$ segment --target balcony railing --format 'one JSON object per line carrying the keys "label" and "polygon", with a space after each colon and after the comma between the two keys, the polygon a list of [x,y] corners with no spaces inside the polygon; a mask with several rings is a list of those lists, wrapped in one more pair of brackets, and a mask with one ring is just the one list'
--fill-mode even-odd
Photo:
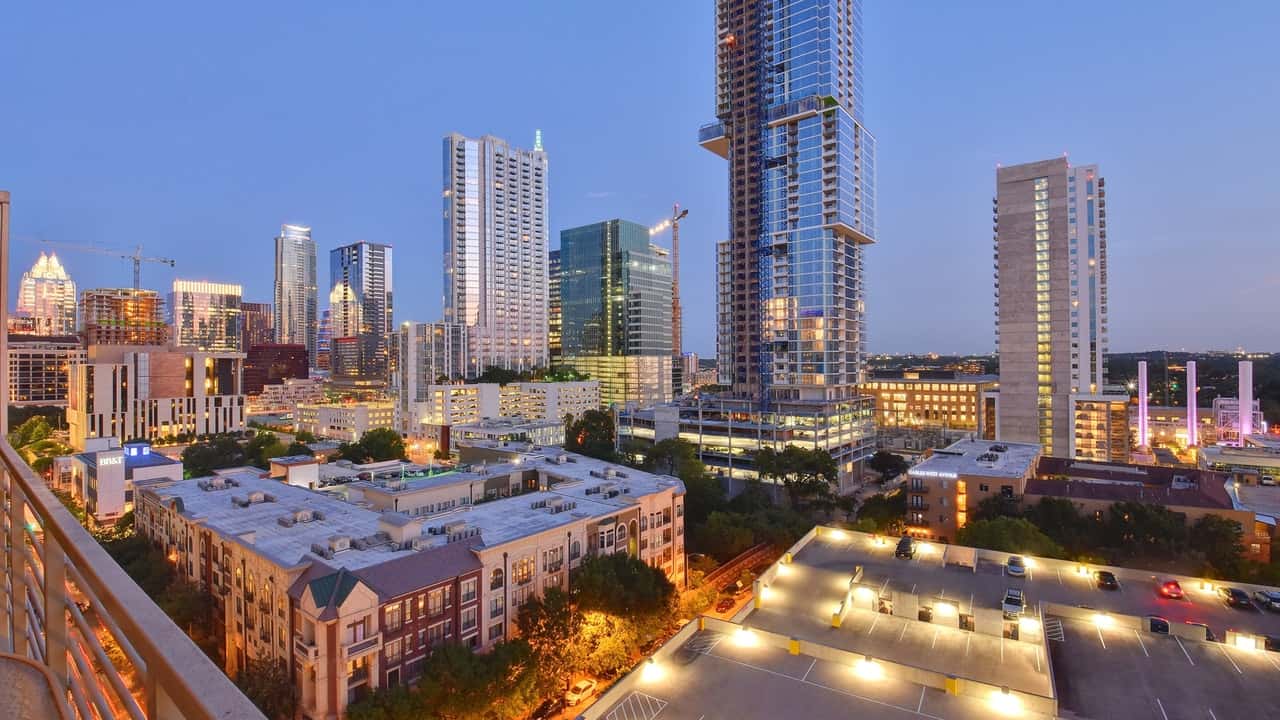
{"label": "balcony railing", "polygon": [[[3,560],[4,583],[0,583],[0,651],[27,657],[47,667],[58,686],[56,697],[69,708],[68,715],[82,719],[105,718],[263,719],[263,715],[176,625],[166,616],[78,522],[7,443],[0,443],[0,502],[4,537]],[[118,645],[125,659],[117,669],[102,645]],[[0,660],[0,682],[6,682],[11,670]]]}

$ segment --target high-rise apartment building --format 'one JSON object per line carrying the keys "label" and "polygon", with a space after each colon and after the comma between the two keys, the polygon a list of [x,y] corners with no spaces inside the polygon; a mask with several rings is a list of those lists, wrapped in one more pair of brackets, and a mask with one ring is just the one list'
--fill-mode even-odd
{"label": "high-rise apartment building", "polygon": [[311,362],[318,369],[327,371],[331,369],[332,333],[333,328],[332,321],[332,311],[327,308],[322,311],[317,332],[316,352],[315,357]]}
{"label": "high-rise apartment building", "polygon": [[729,161],[729,238],[718,245],[718,364],[731,392],[729,397],[685,401],[677,408],[644,411],[620,419],[620,434],[639,440],[697,436],[699,455],[713,470],[733,476],[754,477],[751,457],[737,448],[735,435],[751,435],[754,447],[779,449],[803,436],[805,445],[829,451],[837,461],[842,484],[853,479],[872,448],[872,401],[857,394],[865,351],[862,252],[875,238],[875,140],[864,125],[861,1],[857,0],[718,0],[716,38],[716,121],[699,129],[699,144]]}
{"label": "high-rise apartment building", "polygon": [[560,249],[549,250],[548,273],[548,292],[549,324],[548,342],[550,363],[554,364],[558,362],[562,355],[561,335],[562,329],[562,314],[560,292],[561,272]]}
{"label": "high-rise apartment building", "polygon": [[271,344],[275,343],[274,322],[274,312],[272,303],[242,302],[241,307],[242,331],[241,338],[241,348],[246,352],[255,345]]}
{"label": "high-rise apartment building", "polygon": [[455,133],[443,138],[444,223],[444,322],[461,324],[471,328],[472,351],[481,370],[491,365],[516,371],[548,366],[548,274],[547,157],[539,142],[532,151],[516,148],[496,137],[468,138]]}
{"label": "high-rise apartment building", "polygon": [[1074,397],[1102,394],[1106,379],[1107,330],[1105,184],[1095,165],[1072,167],[1064,157],[997,169],[997,195],[994,201],[997,339],[1000,361],[1000,411],[998,439],[1041,444],[1046,455],[1063,455],[1073,451]]}
{"label": "high-rise apartment building", "polygon": [[81,316],[87,345],[165,345],[169,343],[169,328],[165,320],[164,305],[160,296],[156,291],[122,288],[99,288],[82,291],[81,296]]}
{"label": "high-rise apartment building", "polygon": [[41,252],[31,269],[23,273],[19,286],[15,317],[24,327],[24,331],[36,335],[72,335],[76,333],[77,297],[75,283],[69,276],[54,253],[46,254]]}
{"label": "high-rise apartment building", "polygon": [[875,241],[875,141],[864,125],[861,2],[845,0],[781,0],[764,4],[753,0],[719,0],[717,7],[717,121],[698,132],[701,144],[729,161],[730,237],[720,253],[720,319],[733,329],[720,335],[722,361],[735,396],[759,400],[832,400],[851,397],[862,373],[866,339],[863,331],[862,246]]}
{"label": "high-rise apartment building", "polygon": [[275,238],[274,324],[275,332],[274,342],[285,344],[304,344],[310,357],[315,357],[316,351],[318,292],[316,268],[316,246],[308,226],[282,224],[280,235]]}
{"label": "high-rise apartment building", "polygon": [[242,287],[237,284],[175,279],[167,306],[175,345],[213,351],[242,351],[242,320],[241,309]]}
{"label": "high-rise apartment building", "polygon": [[309,375],[309,365],[305,347],[301,345],[277,344],[268,343],[255,345],[247,349],[244,363],[243,380],[243,390],[246,395],[260,394],[267,385],[281,384],[290,379],[307,379]]}
{"label": "high-rise apartment building", "polygon": [[390,335],[393,329],[392,247],[360,240],[353,244],[336,248],[330,252],[330,280],[329,303],[332,316],[332,344],[330,360],[333,378],[339,382],[368,387],[385,387],[389,381],[390,363]]}

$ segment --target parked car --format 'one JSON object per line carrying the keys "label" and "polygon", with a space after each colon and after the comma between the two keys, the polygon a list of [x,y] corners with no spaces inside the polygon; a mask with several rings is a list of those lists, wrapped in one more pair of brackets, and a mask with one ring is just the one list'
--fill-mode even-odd
{"label": "parked car", "polygon": [[895,551],[895,557],[900,558],[909,559],[913,558],[916,550],[914,541],[908,536],[903,536],[900,540]]}
{"label": "parked car", "polygon": [[1254,594],[1254,600],[1262,607],[1269,610],[1280,612],[1280,591],[1257,590]]}
{"label": "parked car", "polygon": [[555,716],[563,710],[565,706],[565,699],[562,697],[555,697],[545,701],[534,711],[528,720],[546,720]]}
{"label": "parked car", "polygon": [[1017,588],[1008,588],[1005,593],[1001,606],[1005,618],[1010,619],[1016,619],[1020,617],[1024,610],[1025,606],[1025,597],[1023,591]]}
{"label": "parked car", "polygon": [[1280,652],[1280,636],[1269,636],[1264,636],[1264,646],[1267,651]]}
{"label": "parked car", "polygon": [[715,611],[718,613],[725,613],[731,610],[736,604],[736,600],[731,597],[724,597],[718,601],[715,607]]}
{"label": "parked car", "polygon": [[1276,478],[1273,476],[1264,475],[1260,477],[1260,485],[1267,486],[1276,486],[1277,484]]}
{"label": "parked car", "polygon": [[1009,576],[1014,577],[1024,577],[1026,573],[1026,566],[1025,559],[1019,555],[1013,555],[1008,558],[1006,565],[1006,571]]}
{"label": "parked car", "polygon": [[575,706],[587,699],[593,694],[597,686],[597,681],[589,679],[583,679],[574,684],[566,694],[564,699],[569,706]]}
{"label": "parked car", "polygon": [[1098,588],[1109,590],[1118,590],[1120,586],[1115,575],[1109,571],[1101,570],[1095,572],[1095,581]]}
{"label": "parked car", "polygon": [[1185,595],[1178,581],[1170,578],[1162,580],[1158,587],[1158,593],[1165,598],[1174,599],[1184,599]]}
{"label": "parked car", "polygon": [[1213,642],[1217,640],[1216,636],[1207,624],[1200,622],[1186,621],[1185,625],[1198,627],[1202,629],[1205,634],[1205,640]]}
{"label": "parked car", "polygon": [[1246,592],[1238,588],[1230,587],[1220,587],[1218,590],[1219,596],[1228,606],[1237,608],[1254,610],[1256,609]]}
{"label": "parked car", "polygon": [[1170,630],[1169,621],[1165,618],[1153,615],[1146,617],[1147,627],[1150,632],[1160,634],[1168,634]]}

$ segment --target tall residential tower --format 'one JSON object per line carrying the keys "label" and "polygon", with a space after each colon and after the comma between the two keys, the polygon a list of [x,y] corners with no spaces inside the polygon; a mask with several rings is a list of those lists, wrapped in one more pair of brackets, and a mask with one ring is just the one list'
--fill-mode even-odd
{"label": "tall residential tower", "polygon": [[1045,455],[1074,455],[1074,408],[1077,396],[1097,396],[1105,391],[1106,371],[1104,360],[1107,349],[1107,275],[1105,185],[1096,165],[1073,166],[1063,157],[997,169],[997,194],[994,202],[997,339],[1000,363],[999,440],[1041,443]]}
{"label": "tall residential tower", "polygon": [[53,252],[47,255],[42,251],[32,268],[23,274],[19,285],[17,305],[14,319],[27,326],[23,329],[31,334],[45,336],[63,336],[76,334],[77,303],[76,286]]}
{"label": "tall residential tower", "polygon": [[471,328],[471,349],[479,367],[496,366],[515,371],[548,366],[548,272],[547,157],[539,144],[532,150],[519,149],[496,137],[468,138],[455,133],[446,137],[443,144],[444,266],[444,322],[461,324]]}
{"label": "tall residential tower", "polygon": [[316,247],[309,227],[287,224],[282,226],[280,235],[275,238],[274,318],[275,342],[286,344],[302,344],[306,346],[309,358],[315,363],[316,348],[318,292],[316,268]]}
{"label": "tall residential tower", "polygon": [[241,312],[242,286],[234,284],[175,279],[172,286],[168,308],[175,346],[217,351],[242,351],[242,317]]}
{"label": "tall residential tower", "polygon": [[359,241],[353,244],[336,248],[330,252],[330,285],[329,304],[332,315],[332,343],[330,360],[333,379],[351,384],[374,387],[386,387],[391,369],[390,356],[390,336],[393,330],[392,248],[387,245]]}

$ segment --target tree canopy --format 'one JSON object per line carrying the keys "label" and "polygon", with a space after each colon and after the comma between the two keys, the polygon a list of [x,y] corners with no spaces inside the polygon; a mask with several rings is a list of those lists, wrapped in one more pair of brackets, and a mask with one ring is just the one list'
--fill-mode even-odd
{"label": "tree canopy", "polygon": [[612,414],[606,411],[593,409],[584,412],[581,416],[567,424],[565,449],[602,460],[613,461],[618,457],[615,448],[615,428]]}
{"label": "tree canopy", "polygon": [[662,571],[624,553],[587,557],[576,571],[574,577],[576,602],[584,610],[597,610],[625,617],[633,615],[671,612],[675,598],[675,587]]}
{"label": "tree canopy", "polygon": [[883,450],[877,450],[867,462],[869,468],[881,474],[885,481],[907,472],[910,466],[906,459],[899,455]]}
{"label": "tree canopy", "polygon": [[337,457],[359,464],[397,459],[406,460],[405,442],[398,432],[389,428],[375,428],[364,433],[358,442],[340,444]]}
{"label": "tree canopy", "polygon": [[1066,554],[1060,546],[1026,519],[1002,517],[990,520],[979,520],[971,523],[960,529],[958,537],[959,544],[1013,553],[1024,553],[1043,557],[1064,558]]}
{"label": "tree canopy", "polygon": [[781,482],[786,489],[793,508],[812,505],[822,508],[829,508],[834,505],[834,488],[839,483],[838,466],[829,452],[819,449],[808,449],[788,444],[781,453],[767,447],[760,450],[754,458],[757,471],[762,478]]}

